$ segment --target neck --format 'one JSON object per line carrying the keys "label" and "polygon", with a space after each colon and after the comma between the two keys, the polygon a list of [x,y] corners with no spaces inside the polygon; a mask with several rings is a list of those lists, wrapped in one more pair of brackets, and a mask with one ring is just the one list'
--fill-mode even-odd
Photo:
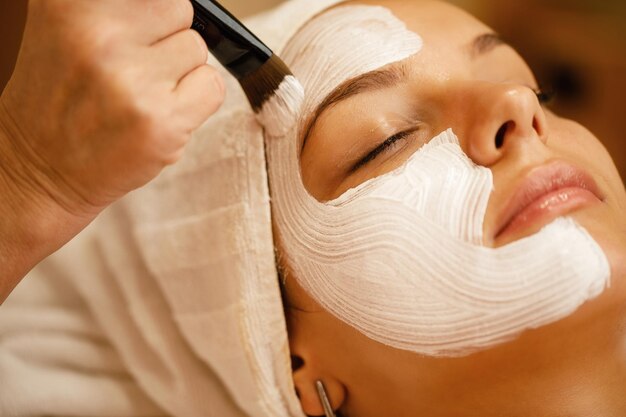
{"label": "neck", "polygon": [[[442,417],[462,416],[467,417],[562,417],[626,417],[626,396],[623,391],[626,386],[626,328],[623,324],[626,317],[626,275],[614,276],[612,286],[599,297],[585,304],[571,316],[558,322],[525,333],[515,340],[497,347],[462,358],[429,360],[438,368],[419,366],[427,371],[420,374],[418,386],[414,391],[407,390],[405,404],[417,403],[410,397],[426,391],[426,394],[416,402],[425,408],[420,409],[423,415]],[[410,380],[405,380],[395,387],[390,380],[388,396],[413,384]],[[397,415],[411,417],[416,414],[398,409]]]}
{"label": "neck", "polygon": [[[569,318],[546,328],[537,330],[539,337],[533,340],[532,334],[525,336],[530,344],[541,343],[541,353],[527,358],[522,355],[518,359],[527,366],[519,372],[519,380],[510,387],[509,393],[514,392],[521,393],[519,398],[506,397],[511,403],[510,412],[501,415],[522,416],[618,417],[626,415],[626,397],[624,389],[626,385],[626,329],[623,325],[626,314],[625,301],[626,297],[625,274],[618,277],[613,275],[613,285],[603,295],[585,305]],[[525,405],[526,413],[521,413],[520,403]]]}

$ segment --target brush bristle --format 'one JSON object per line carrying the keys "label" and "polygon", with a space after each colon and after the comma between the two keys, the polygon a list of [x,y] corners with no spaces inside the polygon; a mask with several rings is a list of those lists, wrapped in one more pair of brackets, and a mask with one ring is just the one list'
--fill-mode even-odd
{"label": "brush bristle", "polygon": [[272,55],[270,59],[265,62],[259,69],[239,80],[242,87],[254,111],[258,113],[266,101],[275,94],[275,92],[286,76],[291,75],[289,68],[276,55]]}

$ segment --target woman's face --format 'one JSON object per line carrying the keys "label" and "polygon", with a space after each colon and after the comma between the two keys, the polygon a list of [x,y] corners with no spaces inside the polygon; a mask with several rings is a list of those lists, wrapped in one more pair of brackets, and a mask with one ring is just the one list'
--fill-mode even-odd
{"label": "woman's face", "polygon": [[[623,387],[626,382],[626,355],[622,350],[624,313],[626,262],[626,192],[614,165],[601,143],[582,126],[554,115],[542,105],[540,89],[523,59],[484,25],[458,9],[440,2],[397,1],[362,1],[358,4],[385,5],[425,41],[421,51],[407,60],[385,67],[387,81],[375,80],[376,89],[362,88],[358,94],[330,94],[337,97],[312,120],[300,158],[303,181],[308,191],[319,201],[331,200],[367,180],[396,169],[433,137],[450,127],[458,137],[464,152],[477,164],[491,169],[494,185],[485,216],[483,233],[485,246],[499,247],[533,234],[559,216],[569,215],[588,230],[606,253],[612,268],[612,288],[571,315],[556,323],[526,332],[514,341],[462,358],[436,359],[389,347],[371,340],[325,311],[301,289],[294,279],[286,279],[290,348],[295,360],[294,380],[305,412],[310,415],[323,415],[313,382],[318,379],[324,380],[334,407],[348,416],[465,416],[588,415],[601,407],[626,407],[618,390],[598,390],[598,381]],[[567,190],[524,214],[511,217],[510,201],[528,176],[554,164],[576,168],[593,179],[598,188],[592,197],[576,190]]]}

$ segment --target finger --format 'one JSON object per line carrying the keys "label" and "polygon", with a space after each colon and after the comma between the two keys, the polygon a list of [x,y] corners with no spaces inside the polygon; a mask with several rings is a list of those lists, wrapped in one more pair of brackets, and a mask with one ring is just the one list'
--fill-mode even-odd
{"label": "finger", "polygon": [[188,131],[194,130],[207,120],[210,116],[218,110],[224,99],[225,91],[223,80],[216,69],[208,65],[204,65],[192,71],[181,80],[175,91],[175,108],[178,114],[183,118],[181,122],[182,128]]}
{"label": "finger", "polygon": [[175,86],[185,76],[202,65],[206,64],[208,56],[208,48],[199,34],[195,30],[187,29],[170,36],[162,40],[150,48],[154,61],[153,66],[164,78],[173,80]]}
{"label": "finger", "polygon": [[125,14],[126,21],[134,22],[132,29],[135,38],[145,45],[151,45],[160,41],[180,31],[188,29],[191,27],[193,20],[193,7],[189,0],[135,0],[131,1],[125,0],[125,6],[121,12]]}

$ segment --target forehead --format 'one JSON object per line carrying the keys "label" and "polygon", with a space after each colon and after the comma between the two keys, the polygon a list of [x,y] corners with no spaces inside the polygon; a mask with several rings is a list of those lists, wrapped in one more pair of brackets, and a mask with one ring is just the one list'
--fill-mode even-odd
{"label": "forehead", "polygon": [[426,0],[361,0],[348,2],[347,4],[378,5],[388,9],[412,31],[419,34],[425,42],[425,49],[437,51],[447,51],[460,45],[465,44],[478,33],[493,32],[489,27],[462,9],[442,1]]}
{"label": "forehead", "polygon": [[448,69],[466,67],[462,48],[480,33],[489,32],[488,28],[468,14],[453,6],[430,0],[407,1],[403,0],[366,0],[357,2],[345,2],[322,13],[306,24],[290,41],[280,54],[303,85],[305,94],[298,114],[302,125],[307,126],[306,121],[311,119],[313,112],[334,89],[351,79],[410,57],[416,58],[414,68],[429,74],[433,71],[446,79]]}
{"label": "forehead", "polygon": [[[396,22],[391,25],[406,27],[407,32],[418,36],[420,45],[407,58],[405,67],[410,69],[404,73],[420,78],[424,76],[436,79],[446,79],[454,72],[468,67],[468,59],[473,41],[480,35],[492,32],[488,27],[461,9],[443,2],[428,0],[407,1],[403,0],[363,0],[340,3],[340,6],[377,6],[391,15]],[[365,37],[373,36],[367,49],[385,49],[389,51],[411,42],[406,39],[390,37],[385,39],[382,31],[378,34],[371,34],[349,37],[349,47],[341,48],[342,52],[351,56],[349,60],[356,62],[373,60],[369,53],[361,56],[357,51],[363,41],[367,44]],[[363,22],[352,12],[341,24],[342,30],[352,35],[350,26],[360,27]],[[335,45],[327,45],[322,48],[322,56],[328,57],[330,51],[336,52]],[[330,44],[339,42],[335,37],[329,36],[323,40]],[[327,34],[329,28],[324,23],[316,29]],[[307,91],[310,92],[319,88],[319,83],[313,83]],[[304,135],[312,132],[306,128],[313,126],[310,122],[305,126]],[[327,99],[320,103],[322,108],[328,108],[323,104],[333,97],[333,93]],[[357,71],[352,77],[368,71]],[[382,36],[380,42],[375,41],[378,35]],[[377,65],[371,65],[370,71],[376,69]],[[381,11],[377,11],[377,16],[381,16]],[[319,65],[317,58],[314,67]],[[309,81],[304,77],[305,84]],[[381,85],[389,84],[382,81]],[[322,72],[331,69],[327,67]]]}
{"label": "forehead", "polygon": [[359,0],[357,1],[350,1],[340,4],[347,5],[358,5],[381,6],[387,8],[396,16],[405,23],[410,30],[417,31],[427,31],[438,37],[444,35],[451,36],[458,35],[461,37],[470,35],[477,30],[484,30],[489,28],[470,14],[458,7],[442,1],[432,0]]}
{"label": "forehead", "polygon": [[[296,76],[307,85],[311,69],[323,73],[330,73],[340,70],[342,61],[354,61],[355,65],[361,63],[363,73],[376,68],[376,60],[383,64],[384,59],[376,59],[386,55],[394,55],[393,50],[402,55],[407,43],[415,43],[408,35],[403,41],[398,34],[401,30],[370,23],[373,16],[365,17],[357,11],[349,12],[340,22],[335,18],[325,19],[324,15],[346,6],[376,6],[384,8],[385,12],[378,11],[375,15],[386,21],[386,25],[398,26],[420,38],[420,47],[413,51],[415,61],[436,62],[438,69],[453,68],[466,58],[463,47],[469,44],[478,35],[492,31],[485,25],[469,14],[459,8],[443,2],[430,0],[361,0],[343,2],[323,13],[309,36],[295,36],[307,40],[300,43],[301,50],[293,63]],[[394,24],[384,17],[386,13],[398,22]],[[306,55],[316,56],[308,63]],[[340,31],[345,36],[333,36]],[[424,69],[434,69],[430,64]],[[315,83],[315,89],[319,89],[319,83]],[[369,53],[361,53],[364,48]],[[305,66],[305,71],[298,71]],[[369,21],[364,24],[364,19]]]}

